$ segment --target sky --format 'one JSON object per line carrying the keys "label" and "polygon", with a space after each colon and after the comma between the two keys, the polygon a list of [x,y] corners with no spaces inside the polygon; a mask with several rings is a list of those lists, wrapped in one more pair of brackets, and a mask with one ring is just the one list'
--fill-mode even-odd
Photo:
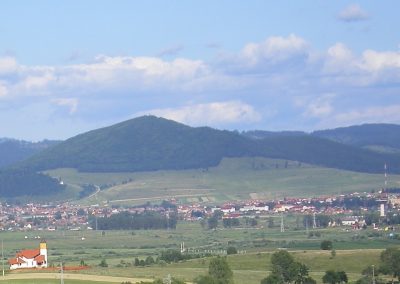
{"label": "sky", "polygon": [[309,131],[369,123],[400,123],[400,5],[400,1],[322,1],[318,0],[242,1],[223,0],[181,1],[151,0],[147,1],[55,0],[43,1],[4,0],[0,5],[0,136],[33,141],[45,139],[65,139],[84,132],[148,114],[175,120],[191,126],[209,126],[220,129],[239,130],[261,129],[274,131],[287,130]]}

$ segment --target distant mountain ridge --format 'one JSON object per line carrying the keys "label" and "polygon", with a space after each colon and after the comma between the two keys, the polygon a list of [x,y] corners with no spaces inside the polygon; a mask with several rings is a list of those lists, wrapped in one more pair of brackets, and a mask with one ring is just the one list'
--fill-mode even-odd
{"label": "distant mountain ridge", "polygon": [[58,141],[45,140],[38,142],[32,142],[7,138],[0,138],[0,168],[3,168],[9,166],[18,162],[24,160],[41,151],[55,145],[60,142]]}
{"label": "distant mountain ridge", "polygon": [[400,125],[392,124],[365,124],[324,130],[319,130],[309,133],[301,131],[273,131],[257,130],[245,131],[240,133],[246,137],[254,139],[262,139],[274,137],[291,136],[312,136],[326,139],[343,144],[350,145],[378,152],[389,153],[396,153],[400,154]]}
{"label": "distant mountain ridge", "polygon": [[312,135],[327,139],[341,143],[371,149],[379,150],[379,147],[383,151],[385,147],[389,150],[391,149],[400,153],[400,125],[390,124],[363,124],[363,125],[344,127],[328,130],[322,130],[313,132]]}
{"label": "distant mountain ridge", "polygon": [[357,171],[378,173],[382,172],[384,163],[388,163],[392,172],[400,173],[400,155],[392,154],[378,153],[363,149],[353,145],[348,145],[300,132],[284,132],[277,134],[269,132],[265,137],[251,137],[233,132],[217,130],[207,127],[191,127],[169,120],[152,116],[143,116],[103,128],[80,134],[43,151],[33,156],[18,166],[37,171],[68,167],[89,172],[106,172],[176,170],[196,168],[205,168],[218,165],[223,157],[233,157],[258,156],[293,160],[328,167]]}

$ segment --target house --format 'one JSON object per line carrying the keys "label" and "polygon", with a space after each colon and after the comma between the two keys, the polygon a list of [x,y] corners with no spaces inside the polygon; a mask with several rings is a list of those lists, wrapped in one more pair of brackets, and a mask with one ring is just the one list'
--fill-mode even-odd
{"label": "house", "polygon": [[47,245],[45,241],[41,241],[38,249],[33,249],[18,251],[15,257],[8,260],[10,266],[10,270],[22,268],[42,268],[47,267],[48,263],[47,262]]}

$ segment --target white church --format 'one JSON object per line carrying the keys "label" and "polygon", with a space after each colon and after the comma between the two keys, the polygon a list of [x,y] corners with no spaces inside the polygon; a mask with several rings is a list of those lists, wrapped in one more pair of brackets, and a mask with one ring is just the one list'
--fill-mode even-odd
{"label": "white church", "polygon": [[45,241],[41,241],[38,249],[22,250],[17,253],[15,257],[8,260],[10,266],[10,270],[22,268],[46,268],[48,264],[47,261],[47,245]]}

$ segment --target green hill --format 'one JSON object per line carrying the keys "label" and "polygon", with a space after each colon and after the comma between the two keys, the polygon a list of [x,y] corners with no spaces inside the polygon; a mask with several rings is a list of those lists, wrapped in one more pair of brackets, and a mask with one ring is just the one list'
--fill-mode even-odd
{"label": "green hill", "polygon": [[385,152],[391,152],[400,153],[400,125],[388,124],[364,124],[364,125],[345,127],[328,130],[316,131],[312,133],[312,135],[341,143],[375,150]]}
{"label": "green hill", "polygon": [[75,168],[81,171],[94,172],[109,171],[113,172],[130,171],[148,171],[164,169],[183,169],[209,167],[217,165],[222,157],[231,157],[252,156],[256,154],[252,141],[232,132],[215,130],[207,127],[194,128],[172,121],[151,116],[146,116],[127,121],[108,127],[88,132],[69,139],[33,157],[23,164],[22,166],[37,170],[44,170],[58,168]]}
{"label": "green hill", "polygon": [[173,121],[151,116],[145,116],[130,120],[111,126],[85,133],[69,139],[32,157],[19,166],[38,171],[60,168],[74,168],[84,172],[125,172],[206,168],[218,165],[224,157],[268,157],[298,161],[321,166],[355,171],[377,173],[382,172],[384,163],[388,164],[392,173],[400,173],[400,155],[378,153],[308,135],[282,135],[274,136],[263,139],[251,139],[234,132],[218,130],[206,127],[193,128]]}
{"label": "green hill", "polygon": [[385,162],[389,167],[391,173],[400,173],[400,155],[392,154],[379,153],[360,148],[354,146],[346,145],[332,141],[316,137],[306,135],[304,136],[282,136],[267,138],[260,141],[262,144],[260,156],[298,161],[320,166],[325,167],[341,169],[352,171],[371,173],[382,173]]}

